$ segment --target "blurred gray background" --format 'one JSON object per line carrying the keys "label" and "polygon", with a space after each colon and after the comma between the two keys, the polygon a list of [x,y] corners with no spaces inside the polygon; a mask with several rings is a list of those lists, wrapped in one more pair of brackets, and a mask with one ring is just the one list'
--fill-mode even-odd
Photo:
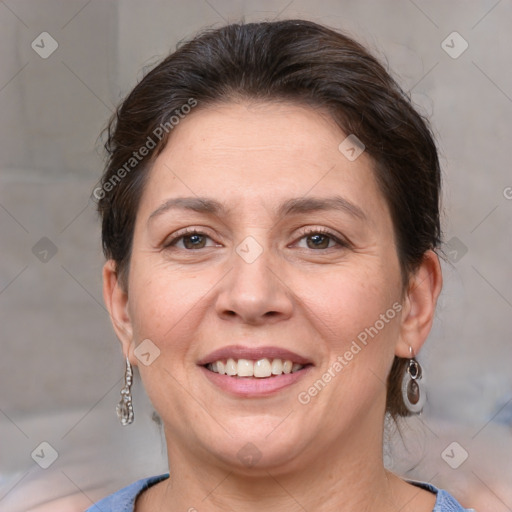
{"label": "blurred gray background", "polygon": [[[305,18],[346,31],[383,60],[423,113],[430,117],[438,140],[444,177],[445,284],[433,333],[419,357],[428,378],[428,405],[424,415],[404,429],[411,444],[405,448],[391,435],[387,464],[406,475],[446,486],[460,497],[478,488],[486,499],[478,510],[512,510],[512,401],[512,176],[510,163],[512,104],[512,1],[338,0],[272,0],[262,1],[224,0],[152,1],[121,0],[0,0],[0,237],[1,241],[0,282],[1,355],[0,360],[0,510],[46,510],[44,504],[53,503],[51,510],[82,510],[104,495],[137,478],[167,470],[159,430],[151,418],[151,408],[138,385],[135,405],[139,420],[129,430],[119,427],[114,413],[123,374],[122,354],[103,305],[101,290],[101,255],[99,223],[90,194],[101,174],[104,156],[98,138],[116,105],[143,76],[143,70],[165,56],[180,40],[192,37],[199,29],[241,20],[254,21],[294,17]],[[51,452],[42,442],[48,442],[58,457],[47,470],[34,454]],[[419,462],[414,469],[401,463],[403,452]],[[456,441],[447,452],[463,463],[454,468],[443,451]]]}

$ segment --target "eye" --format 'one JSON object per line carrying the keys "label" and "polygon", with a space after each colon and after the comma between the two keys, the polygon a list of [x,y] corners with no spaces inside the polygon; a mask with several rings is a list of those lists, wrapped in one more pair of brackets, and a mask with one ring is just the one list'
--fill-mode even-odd
{"label": "eye", "polygon": [[[211,239],[208,235],[194,229],[187,229],[178,234],[169,240],[164,242],[163,248],[177,247],[180,249],[190,250],[201,249],[207,247],[206,243],[207,239]],[[177,245],[181,242],[183,242],[182,246]],[[212,244],[209,246],[213,246],[216,244]]]}
{"label": "eye", "polygon": [[311,249],[329,249],[338,246],[348,248],[349,244],[336,236],[336,235],[325,229],[312,229],[302,232],[300,240],[306,239],[306,248]]}
{"label": "eye", "polygon": [[[179,233],[174,236],[162,245],[166,249],[173,247],[186,250],[196,250],[216,246],[212,239],[204,233],[195,229],[187,229]],[[337,247],[349,248],[348,242],[342,240],[333,233],[325,229],[318,228],[316,229],[310,229],[302,232],[299,241],[306,240],[306,247],[301,247],[304,248],[318,250],[323,250]],[[207,245],[208,239],[213,243]]]}

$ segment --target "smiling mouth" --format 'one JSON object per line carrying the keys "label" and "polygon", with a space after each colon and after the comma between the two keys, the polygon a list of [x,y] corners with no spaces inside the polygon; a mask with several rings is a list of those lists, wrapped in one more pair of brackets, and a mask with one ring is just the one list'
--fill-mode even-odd
{"label": "smiling mouth", "polygon": [[209,363],[203,366],[208,370],[217,374],[235,377],[262,378],[270,378],[292,373],[298,372],[311,365],[309,364],[301,364],[293,362],[292,360],[275,358],[262,358],[257,360],[245,359],[242,358],[238,359],[228,358]]}

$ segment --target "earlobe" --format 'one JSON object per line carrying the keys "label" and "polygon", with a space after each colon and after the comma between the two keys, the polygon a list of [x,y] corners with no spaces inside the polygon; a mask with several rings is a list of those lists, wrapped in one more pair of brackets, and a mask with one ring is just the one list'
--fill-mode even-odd
{"label": "earlobe", "polygon": [[113,327],[123,347],[123,351],[126,356],[130,353],[130,347],[132,343],[133,335],[132,325],[128,310],[128,295],[121,285],[118,274],[116,270],[116,264],[114,260],[108,260],[103,267],[103,297],[112,322]]}
{"label": "earlobe", "polygon": [[437,301],[442,288],[442,272],[437,254],[430,250],[425,253],[423,260],[414,274],[410,278],[401,320],[400,335],[395,350],[396,355],[403,358],[410,358],[411,348],[414,355],[418,354],[430,331],[433,323]]}

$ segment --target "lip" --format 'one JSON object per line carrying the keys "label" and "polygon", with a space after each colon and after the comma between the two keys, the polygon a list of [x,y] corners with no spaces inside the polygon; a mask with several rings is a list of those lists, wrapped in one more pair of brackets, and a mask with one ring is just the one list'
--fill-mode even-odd
{"label": "lip", "polygon": [[[210,382],[228,394],[241,398],[254,398],[270,396],[294,384],[303,378],[314,366],[312,361],[292,351],[277,346],[267,346],[249,347],[241,345],[231,345],[215,350],[197,362],[199,368]],[[221,360],[226,360],[230,358],[237,359],[247,359],[255,361],[265,358],[287,360],[303,365],[304,368],[292,373],[263,378],[222,375],[207,369],[205,365]]]}
{"label": "lip", "polygon": [[256,361],[263,358],[288,360],[303,365],[311,365],[312,361],[289,350],[274,346],[247,347],[240,345],[231,345],[216,350],[201,359],[196,363],[201,366],[221,360],[226,360],[230,358],[237,359],[247,359]]}
{"label": "lip", "polygon": [[309,365],[304,368],[295,372],[266,378],[242,377],[223,375],[210,371],[204,366],[200,366],[199,368],[210,382],[225,392],[239,398],[263,398],[274,394],[296,383],[309,373],[313,367]]}

